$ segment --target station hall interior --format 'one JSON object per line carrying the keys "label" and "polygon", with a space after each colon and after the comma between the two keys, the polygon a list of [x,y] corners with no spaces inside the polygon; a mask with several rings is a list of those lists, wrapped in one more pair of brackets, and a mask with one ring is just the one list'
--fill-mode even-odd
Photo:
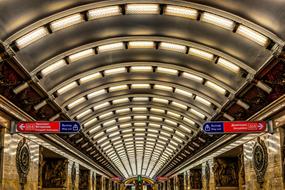
{"label": "station hall interior", "polygon": [[0,190],[276,190],[285,190],[285,0],[100,0],[0,0]]}

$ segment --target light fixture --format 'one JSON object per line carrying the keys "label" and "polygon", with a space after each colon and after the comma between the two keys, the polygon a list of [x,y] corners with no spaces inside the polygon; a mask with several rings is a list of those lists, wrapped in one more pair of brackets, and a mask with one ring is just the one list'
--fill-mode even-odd
{"label": "light fixture", "polygon": [[243,25],[239,25],[239,27],[237,29],[236,33],[237,33],[257,43],[262,46],[266,47],[269,43],[269,38],[268,38],[262,34],[258,32]]}
{"label": "light fixture", "polygon": [[194,9],[185,7],[169,5],[167,5],[164,12],[165,15],[175,16],[187,18],[192,19],[196,19],[198,15],[198,11]]}
{"label": "light fixture", "polygon": [[176,88],[175,91],[175,93],[180,94],[184,96],[186,96],[190,98],[194,95],[193,94],[189,92]]}
{"label": "light fixture", "polygon": [[152,111],[150,112],[161,113],[165,113],[165,110],[154,108],[149,109]]}
{"label": "light fixture", "polygon": [[206,81],[205,86],[206,86],[222,94],[225,94],[226,92],[226,90],[218,85],[210,81]]}
{"label": "light fixture", "polygon": [[82,84],[83,84],[92,80],[94,80],[102,77],[101,73],[97,72],[98,73],[91,74],[86,76],[79,79],[79,83]]}
{"label": "light fixture", "polygon": [[87,109],[87,110],[83,112],[76,116],[76,119],[79,119],[93,112],[92,111],[91,109]]}
{"label": "light fixture", "polygon": [[165,42],[161,42],[159,45],[159,49],[174,51],[182,53],[186,53],[187,47],[183,45],[171,43]]}
{"label": "light fixture", "polygon": [[69,104],[68,103],[68,107],[67,105],[68,109],[70,109],[84,102],[85,100],[86,102],[86,98],[84,97],[82,97],[78,99]]}
{"label": "light fixture", "polygon": [[166,99],[158,98],[153,98],[152,101],[155,102],[161,103],[163,104],[167,104],[170,102]]}
{"label": "light fixture", "polygon": [[67,65],[66,61],[62,59],[54,63],[42,70],[41,69],[41,74],[43,77],[57,70],[58,70],[63,67]]}
{"label": "light fixture", "polygon": [[128,86],[126,85],[118,85],[120,86],[115,86],[109,87],[109,92],[113,92],[123,90],[127,90],[128,88]]}
{"label": "light fixture", "polygon": [[93,108],[96,112],[98,109],[104,108],[110,106],[110,103],[108,102],[104,102],[106,103],[102,103],[93,107]]}
{"label": "light fixture", "polygon": [[71,15],[54,21],[50,23],[50,27],[53,32],[56,31],[63,29],[68,27],[79,23],[84,21],[82,16],[79,12],[78,14]]}
{"label": "light fixture", "polygon": [[122,99],[117,99],[112,101],[113,104],[119,104],[129,102],[129,99],[127,98],[120,98]]}
{"label": "light fixture", "polygon": [[131,120],[131,117],[127,116],[128,117],[122,117],[117,120],[120,122],[125,122]]}
{"label": "light fixture", "polygon": [[120,68],[116,68],[107,70],[104,71],[104,75],[106,76],[118,74],[127,72],[127,69],[124,67]]}
{"label": "light fixture", "polygon": [[180,118],[181,116],[180,115],[170,111],[167,111],[167,115],[169,115],[176,118]]}
{"label": "light fixture", "polygon": [[105,118],[110,116],[113,115],[113,112],[108,112],[99,116],[99,119]]}
{"label": "light fixture", "polygon": [[90,120],[83,124],[84,128],[85,127],[91,126],[90,125],[95,123],[97,120],[97,118],[94,118]]}
{"label": "light fixture", "polygon": [[101,89],[101,90],[96,91],[87,95],[87,98],[90,99],[95,98],[93,97],[99,96],[106,93],[106,90],[105,89]]}
{"label": "light fixture", "polygon": [[125,10],[126,14],[159,14],[160,11],[159,4],[128,4],[125,6]]}
{"label": "light fixture", "polygon": [[185,135],[182,133],[178,131],[175,131],[176,134],[184,138],[185,138]]}
{"label": "light fixture", "polygon": [[152,72],[153,70],[152,66],[131,66],[130,68],[130,72]]}
{"label": "light fixture", "polygon": [[117,5],[113,6],[110,6],[104,7],[93,9],[88,11],[87,14],[89,20],[97,19],[107,17],[121,15],[122,13],[121,8]]}
{"label": "light fixture", "polygon": [[150,89],[151,85],[150,87],[150,84],[132,84],[131,87],[133,89]]}
{"label": "light fixture", "polygon": [[69,62],[71,62],[71,63],[87,57],[94,55],[95,53],[93,49],[86,49],[88,50],[84,50],[80,52],[76,53],[73,54],[68,57]]}
{"label": "light fixture", "polygon": [[179,103],[173,101],[172,103],[171,101],[171,105],[172,105],[181,109],[182,109],[186,110],[187,108],[187,106],[183,104]]}
{"label": "light fixture", "polygon": [[129,49],[134,48],[155,48],[155,43],[152,41],[131,41],[128,43],[128,47]]}
{"label": "light fixture", "polygon": [[156,72],[166,74],[172,75],[176,75],[177,77],[178,74],[178,70],[172,69],[161,67],[157,67]]}
{"label": "light fixture", "polygon": [[240,69],[238,66],[231,62],[223,58],[219,57],[218,62],[217,60],[217,64],[233,72],[237,73],[241,70]]}
{"label": "light fixture", "polygon": [[165,91],[172,92],[173,88],[168,86],[160,85],[156,85],[158,84],[154,85],[154,89],[161,90]]}
{"label": "light fixture", "polygon": [[197,97],[196,95],[195,100],[205,105],[210,106],[211,106],[211,102],[210,102],[207,100],[198,96]]}
{"label": "light fixture", "polygon": [[149,101],[149,98],[147,97],[133,97],[132,101]]}
{"label": "light fixture", "polygon": [[103,124],[104,127],[110,126],[115,124],[116,122],[116,120],[110,120],[112,121],[108,121],[104,123]]}
{"label": "light fixture", "polygon": [[[164,122],[171,125],[175,125],[176,127],[177,123],[168,119],[165,119]],[[171,130],[172,132],[172,129]]]}
{"label": "light fixture", "polygon": [[124,44],[122,43],[124,42],[120,42],[116,43],[109,44],[98,46],[98,53],[106,52],[109,51],[120,50],[125,48]]}
{"label": "light fixture", "polygon": [[232,31],[235,25],[234,21],[231,20],[214,14],[206,12],[203,12],[200,19],[201,21],[213,24],[218,26]]}
{"label": "light fixture", "polygon": [[205,59],[210,61],[213,60],[214,56],[213,54],[199,49],[193,48],[191,47],[189,50],[189,54],[192,55]]}
{"label": "light fixture", "polygon": [[183,72],[182,75],[182,77],[192,80],[197,82],[202,83],[204,79],[203,78],[189,73],[185,72]]}
{"label": "light fixture", "polygon": [[116,114],[125,113],[126,112],[130,112],[130,108],[126,108],[122,109],[116,110]]}
{"label": "light fixture", "polygon": [[190,119],[189,119],[185,117],[184,116],[183,121],[184,121],[188,123],[188,124],[195,125],[195,122]]}
{"label": "light fixture", "polygon": [[199,117],[203,119],[205,119],[205,115],[196,110],[192,108],[191,107],[190,112]]}
{"label": "light fixture", "polygon": [[45,27],[40,27],[36,29],[21,37],[15,41],[16,46],[20,49],[21,49],[40,39],[49,34],[48,31]]}
{"label": "light fixture", "polygon": [[99,132],[101,133],[97,133],[93,138],[94,140],[99,137],[105,134],[103,133],[105,132]]}
{"label": "light fixture", "polygon": [[147,111],[147,108],[145,107],[135,107],[131,109],[134,111]]}
{"label": "light fixture", "polygon": [[69,84],[57,90],[57,94],[60,95],[78,86],[77,82],[73,81],[75,82],[72,82]]}
{"label": "light fixture", "polygon": [[162,118],[154,116],[150,116],[149,119],[155,121],[162,121]]}

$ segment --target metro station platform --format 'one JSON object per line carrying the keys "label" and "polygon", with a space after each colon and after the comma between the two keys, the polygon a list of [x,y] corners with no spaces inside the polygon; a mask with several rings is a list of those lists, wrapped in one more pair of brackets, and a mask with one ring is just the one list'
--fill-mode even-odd
{"label": "metro station platform", "polygon": [[0,8],[0,190],[188,190],[285,190],[285,50],[285,0],[230,0],[224,1],[204,0],[42,0],[1,0]]}

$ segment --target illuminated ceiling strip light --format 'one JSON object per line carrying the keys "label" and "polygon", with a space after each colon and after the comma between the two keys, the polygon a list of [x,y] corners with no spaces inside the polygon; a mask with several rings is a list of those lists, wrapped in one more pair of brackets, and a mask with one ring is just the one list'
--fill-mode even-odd
{"label": "illuminated ceiling strip light", "polygon": [[44,27],[40,27],[32,31],[21,37],[15,41],[15,45],[20,49],[21,49],[40,39],[45,36],[49,34],[47,29]]}
{"label": "illuminated ceiling strip light", "polygon": [[210,102],[205,99],[198,96],[197,97],[196,95],[195,100],[205,105],[210,106],[211,106],[211,102]]}
{"label": "illuminated ceiling strip light", "polygon": [[206,86],[222,94],[225,94],[226,92],[226,90],[218,85],[215,84],[215,83],[208,81],[206,81],[205,86]]}
{"label": "illuminated ceiling strip light", "polygon": [[99,53],[111,51],[124,49],[125,47],[123,43],[124,42],[120,42],[116,43],[109,44],[98,46],[98,48],[97,48]]}
{"label": "illuminated ceiling strip light", "polygon": [[92,119],[82,125],[85,127],[87,127],[93,124],[97,121],[97,118],[94,118]]}
{"label": "illuminated ceiling strip light", "polygon": [[107,76],[117,74],[123,73],[127,72],[127,69],[124,67],[120,68],[118,68],[106,70],[104,71],[104,75]]}
{"label": "illuminated ceiling strip light", "polygon": [[164,14],[167,15],[182,17],[192,19],[197,19],[198,13],[198,11],[194,9],[185,7],[169,5],[167,5],[165,9]]}
{"label": "illuminated ceiling strip light", "polygon": [[184,116],[183,121],[184,121],[188,123],[188,124],[195,125],[195,122],[185,117]]}
{"label": "illuminated ceiling strip light", "polygon": [[154,89],[168,91],[168,92],[172,92],[173,90],[173,88],[168,86],[160,85],[154,85]]}
{"label": "illuminated ceiling strip light", "polygon": [[77,82],[73,81],[75,82],[72,82],[69,84],[57,90],[57,94],[60,95],[78,86]]}
{"label": "illuminated ceiling strip light", "polygon": [[173,75],[177,76],[178,74],[178,70],[166,68],[161,67],[157,67],[156,72],[166,74]]}
{"label": "illuminated ceiling strip light", "polygon": [[199,117],[203,119],[205,119],[205,115],[196,110],[191,108],[190,111],[190,112]]}
{"label": "illuminated ceiling strip light", "polygon": [[79,23],[84,21],[82,15],[78,13],[78,14],[71,15],[54,21],[50,23],[50,27],[53,32],[56,31],[63,29],[68,27]]}
{"label": "illuminated ceiling strip light", "polygon": [[106,90],[105,89],[101,89],[101,90],[96,91],[87,95],[88,100],[89,99],[92,99],[93,98],[101,95],[106,93]]}
{"label": "illuminated ceiling strip light", "polygon": [[82,97],[80,98],[69,104],[68,104],[67,108],[68,106],[68,109],[70,109],[84,102],[85,101],[86,101],[85,97]]}
{"label": "illuminated ceiling strip light", "polygon": [[180,94],[187,97],[191,98],[193,95],[192,93],[186,91],[176,88],[175,91],[175,93]]}
{"label": "illuminated ceiling strip light", "polygon": [[98,73],[91,74],[82,78],[79,79],[79,83],[82,84],[83,84],[92,80],[94,80],[102,77],[101,73],[98,72]]}
{"label": "illuminated ceiling strip light", "polygon": [[150,89],[151,85],[150,87],[150,84],[132,84],[131,87],[133,89]]}
{"label": "illuminated ceiling strip light", "polygon": [[106,7],[98,8],[90,10],[87,12],[88,20],[98,19],[101,18],[120,15],[122,14],[122,11],[120,7],[118,6],[110,6]]}
{"label": "illuminated ceiling strip light", "polygon": [[159,45],[159,49],[174,51],[182,53],[186,53],[187,49],[187,47],[183,45],[176,44],[165,42],[161,42]]}
{"label": "illuminated ceiling strip light", "polygon": [[180,115],[170,111],[167,111],[167,115],[169,115],[176,118],[180,118],[181,116]]}
{"label": "illuminated ceiling strip light", "polygon": [[93,112],[91,111],[93,110],[89,109],[85,111],[76,116],[76,119],[79,119]]}
{"label": "illuminated ceiling strip light", "polygon": [[220,57],[219,58],[217,62],[217,64],[235,73],[237,73],[241,70],[240,69],[238,66],[231,62],[227,60]]}
{"label": "illuminated ceiling strip light", "polygon": [[131,66],[130,68],[130,72],[152,72],[153,70],[152,66]]}
{"label": "illuminated ceiling strip light", "polygon": [[117,99],[112,101],[113,104],[117,104],[129,102],[129,99],[127,98],[120,98],[122,99]]}
{"label": "illuminated ceiling strip light", "polygon": [[121,85],[117,86],[109,87],[109,91],[111,92],[123,90],[127,90],[128,88],[128,86],[126,85]]}
{"label": "illuminated ceiling strip light", "polygon": [[192,55],[205,59],[210,61],[213,60],[214,56],[213,54],[199,49],[193,48],[191,47],[189,50],[189,54]]}
{"label": "illuminated ceiling strip light", "polygon": [[198,76],[185,72],[183,72],[182,75],[182,77],[187,78],[189,79],[197,82],[202,83],[204,79]]}
{"label": "illuminated ceiling strip light", "polygon": [[125,6],[125,10],[126,14],[159,14],[160,11],[159,4],[128,4]]}
{"label": "illuminated ceiling strip light", "polygon": [[170,101],[165,99],[159,98],[153,98],[152,101],[155,102],[166,104],[170,103],[168,102]]}
{"label": "illuminated ceiling strip light", "polygon": [[108,112],[108,113],[103,114],[99,116],[99,119],[101,119],[112,115],[113,113],[112,112]]}
{"label": "illuminated ceiling strip light", "polygon": [[66,61],[62,59],[63,60],[60,60],[52,64],[41,71],[41,75],[44,76],[45,76],[57,70],[58,70],[63,67],[67,65]]}
{"label": "illuminated ceiling strip light", "polygon": [[204,22],[210,23],[218,26],[232,31],[234,29],[235,25],[234,21],[231,20],[214,14],[205,12],[203,14],[202,12],[201,18],[200,20]]}
{"label": "illuminated ceiling strip light", "polygon": [[149,98],[147,97],[133,97],[132,101],[149,101]]}
{"label": "illuminated ceiling strip light", "polygon": [[73,54],[68,57],[69,62],[71,62],[71,63],[87,57],[94,55],[95,53],[93,49],[88,49],[86,50],[81,51],[77,53],[75,53]]}
{"label": "illuminated ceiling strip light", "polygon": [[126,108],[122,109],[116,110],[116,114],[124,113],[125,112],[129,112],[130,110],[130,108]]}
{"label": "illuminated ceiling strip light", "polygon": [[262,46],[266,47],[269,43],[270,39],[258,32],[243,25],[239,25],[239,27],[237,29],[236,33],[237,33],[257,43]]}
{"label": "illuminated ceiling strip light", "polygon": [[187,106],[183,104],[175,102],[171,102],[171,106],[172,105],[179,108],[186,110],[187,108]]}
{"label": "illuminated ceiling strip light", "polygon": [[155,48],[155,43],[152,41],[132,41],[128,42],[128,47],[129,49],[134,48]]}

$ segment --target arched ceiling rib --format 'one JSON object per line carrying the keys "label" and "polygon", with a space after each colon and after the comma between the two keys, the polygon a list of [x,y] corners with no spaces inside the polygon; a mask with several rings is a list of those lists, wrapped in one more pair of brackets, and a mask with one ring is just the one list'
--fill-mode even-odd
{"label": "arched ceiling rib", "polygon": [[[141,1],[132,0],[118,1],[99,1],[95,3],[91,1],[46,1],[39,2],[22,0],[25,6],[17,8],[18,14],[10,14],[11,3],[6,2],[3,11],[0,7],[0,15],[5,14],[6,20],[0,22],[5,30],[0,36],[6,47],[14,51],[16,58],[30,75],[32,79],[44,89],[52,101],[57,104],[70,119],[77,119],[82,122],[82,134],[88,136],[108,161],[113,163],[125,177],[141,174],[152,177],[168,163],[195,134],[205,119],[210,119],[222,110],[224,106],[234,99],[236,93],[252,80],[254,75],[281,49],[285,42],[278,35],[284,38],[284,27],[276,28],[273,23],[267,22],[267,18],[275,18],[277,24],[284,13],[269,13],[265,8],[266,2],[256,0],[235,2],[231,1],[223,2],[193,0],[202,4],[180,1],[155,1],[151,0]],[[258,13],[245,12],[251,6],[255,7]],[[277,10],[281,7],[275,2],[271,4]],[[38,109],[46,104],[46,100],[37,106]],[[262,11],[266,11],[262,17],[257,17]],[[247,107],[240,99],[242,106]],[[88,145],[82,144],[82,148]]]}

